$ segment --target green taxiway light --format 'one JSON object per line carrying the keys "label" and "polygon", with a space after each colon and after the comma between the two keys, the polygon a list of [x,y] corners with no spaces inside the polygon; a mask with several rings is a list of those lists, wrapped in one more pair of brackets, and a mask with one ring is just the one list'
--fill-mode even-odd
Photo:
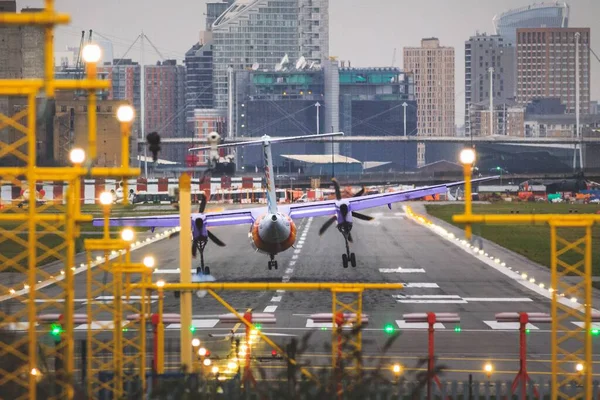
{"label": "green taxiway light", "polygon": [[260,331],[262,329],[262,325],[260,324],[255,324],[255,329]]}
{"label": "green taxiway light", "polygon": [[191,333],[195,332],[196,328],[194,326],[190,326],[190,332],[193,332]]}
{"label": "green taxiway light", "polygon": [[51,331],[50,331],[53,336],[58,336],[63,332],[62,328],[60,324],[52,324],[51,327]]}
{"label": "green taxiway light", "polygon": [[526,329],[525,333],[526,331],[526,334],[530,334],[530,329]]}
{"label": "green taxiway light", "polygon": [[462,330],[460,326],[456,326],[454,329],[454,330],[456,333],[460,333]]}
{"label": "green taxiway light", "polygon": [[600,334],[600,329],[595,328],[594,330],[593,328],[591,332],[593,336],[599,336]]}
{"label": "green taxiway light", "polygon": [[393,334],[395,330],[393,325],[391,324],[386,324],[384,327],[384,332],[387,334]]}

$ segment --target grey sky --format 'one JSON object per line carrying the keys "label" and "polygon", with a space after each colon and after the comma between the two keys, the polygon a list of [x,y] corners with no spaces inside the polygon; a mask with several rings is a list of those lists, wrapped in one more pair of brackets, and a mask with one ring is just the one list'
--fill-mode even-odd
{"label": "grey sky", "polygon": [[[492,33],[492,16],[508,9],[533,4],[531,0],[423,0],[413,1],[387,0],[330,0],[330,53],[342,60],[350,60],[354,66],[389,66],[392,62],[394,48],[397,48],[396,65],[402,67],[402,47],[419,45],[421,38],[435,36],[439,38],[442,45],[456,47],[456,73],[457,123],[462,123],[464,98],[464,41],[477,31]],[[121,57],[142,29],[165,57],[182,60],[185,52],[197,41],[199,31],[204,28],[205,0],[104,0],[100,1],[80,0],[56,0],[56,8],[72,15],[71,27],[60,28],[57,33],[57,45],[61,47],[78,44],[82,29],[91,29],[113,39],[115,57]],[[571,27],[590,27],[592,31],[592,47],[600,56],[600,46],[595,36],[600,30],[600,0],[571,0]],[[600,63],[592,56],[592,99],[600,99]],[[18,8],[41,6],[43,0],[18,0]],[[154,62],[160,57],[147,45],[144,58],[148,64]],[[135,46],[127,56],[139,60],[141,52],[140,46]]]}

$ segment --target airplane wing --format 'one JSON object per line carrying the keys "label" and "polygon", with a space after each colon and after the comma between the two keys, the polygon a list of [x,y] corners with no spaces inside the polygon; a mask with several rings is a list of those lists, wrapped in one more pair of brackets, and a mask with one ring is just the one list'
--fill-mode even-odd
{"label": "airplane wing", "polygon": [[[264,208],[255,208],[251,209],[243,209],[218,212],[210,212],[203,214],[192,213],[192,220],[204,215],[205,221],[207,227],[234,225],[252,224],[258,216],[265,212]],[[171,215],[143,216],[137,217],[120,217],[110,218],[110,226],[116,226],[138,227],[159,228],[170,228],[180,226],[179,214],[173,214]],[[93,220],[93,226],[104,226],[104,219],[98,218]]]}
{"label": "airplane wing", "polygon": [[[465,181],[460,181],[447,184],[443,184],[413,189],[401,191],[348,198],[343,200],[349,204],[352,211],[357,211],[387,205],[394,203],[417,199],[427,196],[446,193],[449,187],[464,185]],[[289,206],[289,213],[291,218],[301,218],[327,216],[335,215],[337,210],[336,204],[336,200],[327,200],[310,203],[294,204]],[[472,183],[482,182],[497,179],[497,176],[483,178],[473,179]]]}

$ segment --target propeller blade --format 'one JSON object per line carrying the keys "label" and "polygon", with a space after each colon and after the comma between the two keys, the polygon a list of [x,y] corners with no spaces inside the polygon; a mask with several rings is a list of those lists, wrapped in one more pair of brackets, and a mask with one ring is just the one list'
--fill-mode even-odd
{"label": "propeller blade", "polygon": [[336,223],[337,218],[336,216],[333,216],[323,224],[319,231],[319,235],[322,235],[335,221]]}
{"label": "propeller blade", "polygon": [[335,178],[332,178],[333,186],[334,184],[336,198],[338,201],[342,199],[342,197],[339,183],[338,182]]}
{"label": "propeller blade", "polygon": [[206,207],[207,201],[207,199],[205,195],[203,194],[201,194],[201,201],[199,211],[200,213],[204,213]]}
{"label": "propeller blade", "polygon": [[217,245],[221,247],[225,247],[227,245],[223,242],[217,237],[212,233],[209,231],[207,231],[208,235],[209,238]]}
{"label": "propeller blade", "polygon": [[363,195],[365,191],[365,189],[363,186],[360,191],[356,193],[353,197],[359,197]]}
{"label": "propeller blade", "polygon": [[369,216],[356,212],[352,212],[352,216],[358,219],[366,221],[370,221],[374,219],[373,217]]}
{"label": "propeller blade", "polygon": [[353,239],[351,233],[348,233],[348,241],[352,243],[353,243]]}

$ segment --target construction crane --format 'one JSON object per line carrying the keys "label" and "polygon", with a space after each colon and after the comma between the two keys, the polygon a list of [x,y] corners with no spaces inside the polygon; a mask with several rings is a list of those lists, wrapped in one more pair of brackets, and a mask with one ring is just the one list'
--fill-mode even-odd
{"label": "construction crane", "polygon": [[[86,45],[85,40],[85,31],[82,31],[82,34],[78,53],[77,60],[75,68],[76,68],[76,78],[79,79],[83,79],[84,71],[85,69],[83,63],[83,59],[82,55],[84,46]],[[89,35],[87,44],[91,44],[92,42],[92,38],[93,32],[90,28],[89,33]]]}

